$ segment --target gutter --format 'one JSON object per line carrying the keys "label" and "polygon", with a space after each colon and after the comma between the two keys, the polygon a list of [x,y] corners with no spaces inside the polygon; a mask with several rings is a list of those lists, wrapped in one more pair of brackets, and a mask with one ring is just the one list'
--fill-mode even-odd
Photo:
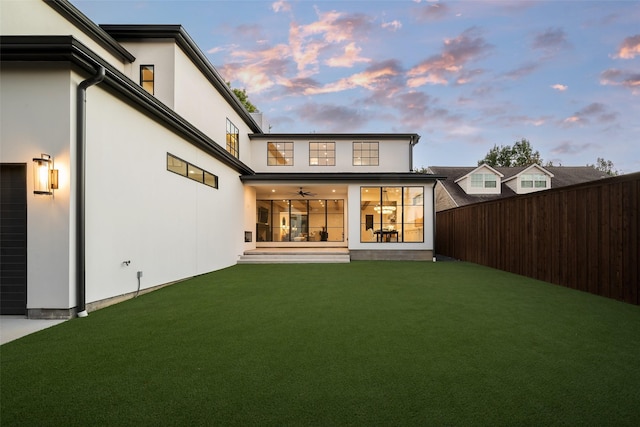
{"label": "gutter", "polygon": [[76,195],[76,273],[77,295],[77,317],[84,317],[88,316],[86,309],[86,290],[85,245],[86,241],[85,234],[85,192],[86,170],[86,91],[89,87],[98,84],[104,80],[106,69],[100,65],[95,75],[83,81],[78,85],[77,92],[76,143],[76,172],[77,176]]}

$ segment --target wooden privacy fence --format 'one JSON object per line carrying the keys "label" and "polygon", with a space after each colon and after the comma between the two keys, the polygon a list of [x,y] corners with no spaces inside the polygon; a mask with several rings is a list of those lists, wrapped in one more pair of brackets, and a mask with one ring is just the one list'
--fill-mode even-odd
{"label": "wooden privacy fence", "polygon": [[640,232],[638,212],[640,205],[640,172],[547,191],[470,205],[436,213],[436,250],[440,254],[518,274],[634,304],[640,305],[640,275],[639,248]]}

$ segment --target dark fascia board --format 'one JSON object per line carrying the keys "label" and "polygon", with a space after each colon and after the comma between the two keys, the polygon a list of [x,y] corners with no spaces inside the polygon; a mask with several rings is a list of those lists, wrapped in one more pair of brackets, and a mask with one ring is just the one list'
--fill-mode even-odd
{"label": "dark fascia board", "polygon": [[439,175],[416,173],[377,173],[373,172],[365,173],[350,173],[347,172],[343,173],[256,173],[252,175],[241,176],[241,181],[247,183],[272,182],[298,182],[302,181],[311,182],[374,182],[378,183],[387,182],[417,183],[432,182],[446,178]]}
{"label": "dark fascia board", "polygon": [[135,61],[135,57],[122,46],[118,42],[81,12],[67,0],[42,0],[59,13],[101,45],[111,53],[122,60],[129,62]]}
{"label": "dark fascia board", "polygon": [[21,61],[38,61],[57,62],[64,61],[72,63],[90,74],[95,74],[99,66],[105,67],[106,73],[103,83],[136,105],[149,114],[162,124],[188,140],[197,147],[203,150],[233,169],[243,174],[254,174],[253,170],[238,159],[234,157],[201,131],[149,93],[72,36],[0,36],[0,58],[2,62]]}
{"label": "dark fascia board", "polygon": [[249,139],[269,139],[273,140],[277,139],[281,140],[290,139],[309,139],[316,140],[320,139],[327,140],[342,140],[346,139],[353,140],[373,140],[406,139],[417,144],[417,142],[421,136],[415,133],[255,133],[253,134],[249,134]]}
{"label": "dark fascia board", "polygon": [[134,41],[148,39],[174,39],[176,43],[196,66],[202,72],[218,91],[248,125],[252,131],[257,132],[262,131],[257,123],[231,90],[222,77],[209,61],[186,31],[181,25],[101,25],[100,27],[118,41]]}

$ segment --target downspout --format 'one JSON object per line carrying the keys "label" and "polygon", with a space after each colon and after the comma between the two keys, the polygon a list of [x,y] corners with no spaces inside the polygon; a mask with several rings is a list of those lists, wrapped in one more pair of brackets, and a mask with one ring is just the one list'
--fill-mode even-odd
{"label": "downspout", "polygon": [[77,317],[84,317],[88,316],[86,309],[85,254],[85,193],[86,159],[85,146],[86,148],[86,91],[89,87],[99,83],[105,78],[105,67],[99,66],[96,74],[88,79],[83,81],[78,85],[77,92],[76,144],[76,172],[77,176],[76,191],[76,272],[77,294]]}

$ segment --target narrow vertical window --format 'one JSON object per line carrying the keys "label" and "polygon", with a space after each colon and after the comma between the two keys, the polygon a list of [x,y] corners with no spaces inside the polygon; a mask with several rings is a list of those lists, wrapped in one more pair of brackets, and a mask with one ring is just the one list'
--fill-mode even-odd
{"label": "narrow vertical window", "polygon": [[140,85],[148,92],[153,95],[154,93],[154,65],[140,65]]}
{"label": "narrow vertical window", "polygon": [[239,159],[239,131],[237,127],[227,118],[226,125],[226,150],[235,157]]}

